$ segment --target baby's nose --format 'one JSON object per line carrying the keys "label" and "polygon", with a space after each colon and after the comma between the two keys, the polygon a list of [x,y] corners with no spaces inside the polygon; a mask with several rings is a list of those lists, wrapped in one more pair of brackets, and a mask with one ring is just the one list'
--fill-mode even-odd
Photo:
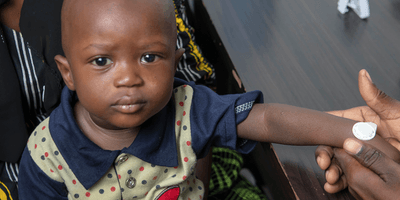
{"label": "baby's nose", "polygon": [[130,87],[139,86],[143,84],[143,80],[141,76],[140,67],[137,67],[133,65],[126,65],[122,66],[119,66],[117,70],[116,68],[116,71],[114,79],[114,85],[117,87]]}

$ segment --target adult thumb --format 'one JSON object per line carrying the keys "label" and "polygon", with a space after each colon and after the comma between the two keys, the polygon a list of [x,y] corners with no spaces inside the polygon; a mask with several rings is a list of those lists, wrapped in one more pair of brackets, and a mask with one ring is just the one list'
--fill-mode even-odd
{"label": "adult thumb", "polygon": [[385,119],[400,111],[400,102],[394,99],[387,95],[376,87],[367,71],[363,68],[359,73],[358,81],[360,94],[368,106],[373,110],[379,115],[381,119]]}
{"label": "adult thumb", "polygon": [[399,195],[399,183],[400,165],[399,165],[389,158],[383,153],[371,145],[367,144],[355,139],[349,138],[344,141],[343,149],[334,149],[335,158],[341,169],[342,169],[347,181],[350,193],[358,199],[380,199],[385,200],[394,199],[398,199]]}
{"label": "adult thumb", "polygon": [[[357,199],[377,199],[373,197],[377,190],[380,194],[385,185],[386,187],[385,182],[376,170],[380,171],[385,170],[375,166],[371,165],[369,161],[364,159],[363,155],[360,153],[365,152],[365,148],[362,144],[358,143],[354,144],[346,140],[343,147],[347,150],[336,148],[334,150],[335,157],[340,170],[342,170],[350,193]],[[377,159],[375,159],[379,157],[374,157],[375,162],[372,163],[377,163]]]}
{"label": "adult thumb", "polygon": [[368,168],[376,174],[380,174],[387,173],[388,169],[388,166],[398,165],[393,160],[389,158],[383,153],[379,150],[372,146],[368,144],[363,143],[360,141],[351,138],[347,138],[349,139],[346,139],[343,145],[343,149],[354,158],[362,165],[367,168]]}

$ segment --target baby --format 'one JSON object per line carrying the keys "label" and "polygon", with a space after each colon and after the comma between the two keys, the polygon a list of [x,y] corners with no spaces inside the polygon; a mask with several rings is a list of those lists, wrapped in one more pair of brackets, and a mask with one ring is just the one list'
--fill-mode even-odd
{"label": "baby", "polygon": [[[176,29],[173,2],[164,0],[84,0],[65,0],[62,11],[62,41],[65,57],[58,54],[55,58],[67,87],[63,91],[60,106],[54,110],[48,119],[41,123],[31,135],[21,161],[19,188],[20,199],[125,199],[202,199],[204,194],[203,184],[194,176],[196,160],[206,155],[210,146],[228,147],[247,154],[254,148],[256,141],[300,145],[320,144],[341,147],[345,139],[352,136],[351,129],[356,122],[316,111],[279,104],[262,104],[262,94],[257,91],[242,94],[219,96],[207,88],[173,78],[179,60],[183,53],[183,49],[176,49]],[[370,142],[374,145],[378,145],[383,141],[378,137]]]}

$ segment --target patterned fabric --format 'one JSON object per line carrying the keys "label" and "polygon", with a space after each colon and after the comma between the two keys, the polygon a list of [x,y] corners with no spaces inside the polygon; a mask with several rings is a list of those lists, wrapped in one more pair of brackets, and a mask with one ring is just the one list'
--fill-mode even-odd
{"label": "patterned fabric", "polygon": [[[9,52],[2,52],[2,56],[9,56],[9,58],[2,57],[3,64],[6,64],[5,59],[10,59],[10,63],[2,68],[9,67],[17,75],[15,81],[5,81],[5,85],[15,84],[21,87],[11,91],[16,94],[21,89],[21,94],[18,99],[12,99],[13,102],[18,102],[18,105],[21,110],[20,114],[9,104],[5,104],[6,108],[11,106],[12,113],[6,113],[2,106],[2,114],[7,116],[8,119],[2,119],[3,130],[1,138],[2,150],[2,158],[0,162],[0,200],[9,199],[18,200],[18,163],[13,163],[18,161],[25,146],[28,135],[40,122],[46,118],[43,112],[43,100],[42,96],[44,92],[44,83],[37,80],[43,80],[44,75],[43,70],[44,64],[32,54],[24,39],[21,34],[1,24],[2,39],[3,45],[6,44],[6,48]],[[9,98],[6,92],[2,88],[2,94]],[[16,120],[16,118],[21,118],[21,120]],[[10,157],[9,159],[3,157]],[[8,77],[2,78],[3,80]]]}
{"label": "patterned fabric", "polygon": [[[49,130],[49,118],[39,125],[30,139],[28,143],[28,147],[31,157],[41,170],[51,179],[61,183],[64,183],[68,191],[68,200],[83,198],[88,199],[164,199],[168,196],[178,196],[184,199],[202,199],[204,194],[203,183],[194,177],[194,173],[196,161],[196,155],[191,147],[190,120],[190,110],[193,90],[189,87],[182,86],[176,89],[175,97],[176,101],[176,114],[175,118],[176,124],[175,129],[176,139],[179,155],[179,165],[175,167],[168,167],[158,166],[144,161],[132,155],[123,153],[118,156],[115,160],[115,165],[112,166],[99,182],[89,188],[85,188],[69,167],[53,140]],[[184,101],[186,104],[179,104]]]}
{"label": "patterned fabric", "polygon": [[0,163],[0,200],[18,200],[18,195],[17,186],[18,176],[17,178],[18,172],[18,165],[13,163],[1,162]]}
{"label": "patterned fabric", "polygon": [[[177,108],[175,117],[176,123],[175,130],[179,156],[179,165],[175,167],[169,167],[157,166],[146,162],[134,156],[123,153],[118,156],[115,160],[115,165],[111,167],[101,180],[91,187],[86,189],[71,170],[53,141],[49,131],[48,119],[43,122],[35,131],[28,144],[28,148],[31,153],[31,157],[44,173],[53,180],[64,183],[68,189],[68,199],[79,199],[79,197],[85,197],[85,199],[119,199],[122,193],[122,199],[160,199],[171,195],[185,199],[200,199],[204,196],[204,191],[202,182],[195,178],[194,173],[196,161],[196,156],[191,147],[190,120],[190,109],[192,97],[192,91],[191,87],[183,87],[177,88],[175,95],[176,103],[175,107]],[[178,104],[184,101],[186,103],[182,105]],[[46,144],[43,140],[48,141]],[[174,189],[179,187],[179,190]]]}
{"label": "patterned fabric", "polygon": [[12,61],[17,72],[20,83],[19,83],[22,87],[23,101],[23,105],[26,123],[29,133],[41,122],[47,117],[44,110],[44,99],[45,87],[44,83],[45,77],[44,71],[45,65],[40,59],[33,55],[30,49],[22,36],[22,34],[16,31],[5,26],[2,26],[6,39],[10,53]]}
{"label": "patterned fabric", "polygon": [[[262,102],[262,96],[260,92],[256,91],[243,94],[220,96],[204,86],[200,86],[175,79],[174,98],[164,109],[141,125],[141,129],[134,142],[128,147],[121,150],[109,151],[102,149],[86,138],[77,125],[73,116],[72,107],[77,100],[76,93],[65,88],[63,92],[60,106],[54,110],[50,117],[39,125],[30,138],[21,160],[19,189],[21,199],[27,199],[31,197],[43,199],[74,199],[85,197],[100,199],[151,199],[174,195],[184,199],[198,199],[203,197],[204,190],[202,182],[194,178],[196,158],[204,155],[210,145],[229,147],[245,153],[251,151],[257,142],[250,141],[243,145],[239,144],[236,133],[236,125],[247,117],[249,112],[235,113],[235,107],[239,106],[252,101]],[[175,159],[163,159],[175,155]],[[209,110],[205,110],[203,105],[208,105]],[[172,134],[174,137],[162,137]]]}
{"label": "patterned fabric", "polygon": [[209,188],[209,199],[214,200],[241,200],[239,199],[248,200],[266,200],[266,197],[259,188],[252,185],[244,178],[239,174],[242,168],[243,164],[243,160],[242,155],[236,152],[226,148],[213,147],[212,164],[212,171]]}
{"label": "patterned fabric", "polygon": [[219,195],[215,195],[215,198],[209,198],[212,199],[217,199],[236,200],[242,199],[245,200],[267,200],[266,196],[264,195],[260,189],[251,185],[251,183],[241,176],[240,175],[236,182],[233,186],[231,190],[231,191]]}
{"label": "patterned fabric", "polygon": [[242,168],[243,164],[243,160],[242,155],[236,152],[229,149],[224,148],[214,147],[213,149],[212,162],[212,172],[210,180],[209,190],[209,195],[212,196],[225,191],[233,186],[233,184],[238,177],[239,173]]}
{"label": "patterned fabric", "polygon": [[185,12],[184,0],[174,0],[178,36],[177,45],[178,48],[185,48],[185,52],[178,66],[177,71],[175,76],[184,80],[191,81],[205,81],[206,84],[214,85],[215,79],[214,67],[206,60],[202,54],[201,50],[195,42],[194,30],[189,24]]}

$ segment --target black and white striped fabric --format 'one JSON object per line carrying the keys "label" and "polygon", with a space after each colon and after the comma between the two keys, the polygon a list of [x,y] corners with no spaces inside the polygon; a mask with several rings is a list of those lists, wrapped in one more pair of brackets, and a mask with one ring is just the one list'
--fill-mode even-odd
{"label": "black and white striped fabric", "polygon": [[[44,83],[44,72],[44,65],[39,58],[33,56],[29,47],[20,33],[5,26],[2,26],[3,31],[3,35],[7,44],[11,58],[13,64],[17,73],[22,94],[22,100],[25,119],[28,131],[30,132],[42,121],[47,117],[43,111],[44,94],[45,90]],[[18,163],[2,162],[3,168],[1,173],[3,178],[7,177],[11,183],[15,183],[15,187],[17,187],[19,170],[18,172]]]}
{"label": "black and white striped fabric", "polygon": [[44,113],[44,106],[43,108],[45,88],[44,81],[45,80],[44,73],[44,63],[38,58],[33,55],[29,46],[24,40],[21,33],[15,31],[5,26],[3,26],[4,35],[6,39],[12,61],[16,70],[19,79],[23,97],[22,98],[25,115],[25,122],[27,123],[28,131],[30,132],[42,121],[47,117]]}
{"label": "black and white striped fabric", "polygon": [[18,163],[11,163],[5,162],[4,165],[4,169],[3,169],[4,171],[7,175],[10,180],[11,181],[16,183],[18,182],[18,178],[19,172],[18,170],[19,166],[18,168]]}

